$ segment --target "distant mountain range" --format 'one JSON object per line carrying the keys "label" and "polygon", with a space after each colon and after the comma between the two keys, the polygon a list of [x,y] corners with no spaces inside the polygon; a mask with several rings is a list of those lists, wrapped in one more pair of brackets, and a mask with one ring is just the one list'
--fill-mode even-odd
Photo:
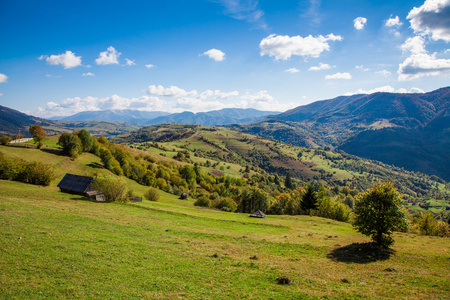
{"label": "distant mountain range", "polygon": [[450,181],[450,122],[450,87],[445,87],[429,93],[412,94],[378,93],[367,95],[361,95],[343,96],[328,100],[318,101],[308,105],[298,107],[255,123],[231,127],[242,131],[280,140],[299,146],[316,146],[336,148],[351,154],[392,164],[410,170],[437,175]]}
{"label": "distant mountain range", "polygon": [[159,117],[169,115],[169,113],[160,111],[150,111],[128,110],[105,110],[101,111],[86,111],[75,114],[70,116],[60,117],[53,117],[49,120],[68,121],[91,121],[95,120],[115,122],[124,122],[138,124],[146,124],[150,120]]}
{"label": "distant mountain range", "polygon": [[6,107],[0,106],[0,134],[6,134],[11,136],[15,136],[19,133],[25,137],[30,137],[28,130],[29,127],[35,124],[40,124],[49,135],[56,134],[63,132],[70,132],[75,129],[75,130],[86,129],[92,134],[97,136],[104,135],[110,137],[130,131],[138,129],[143,126],[128,123],[120,122],[96,121],[81,121],[73,122],[67,121],[65,122],[50,120],[34,117]]}
{"label": "distant mountain range", "polygon": [[164,123],[194,124],[212,126],[218,126],[232,124],[242,124],[255,121],[263,117],[279,113],[280,112],[262,111],[251,109],[227,108],[225,109],[198,113],[186,112],[170,114],[166,112],[158,111],[149,112],[133,110],[117,110],[89,111],[81,112],[71,116],[65,117],[53,117],[52,120],[67,121],[88,121],[97,120],[123,122],[145,125],[152,125]]}

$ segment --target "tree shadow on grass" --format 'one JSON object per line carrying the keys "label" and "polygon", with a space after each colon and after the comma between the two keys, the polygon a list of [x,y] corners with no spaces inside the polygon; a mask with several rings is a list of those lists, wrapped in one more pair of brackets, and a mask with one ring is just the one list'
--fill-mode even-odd
{"label": "tree shadow on grass", "polygon": [[343,262],[348,263],[355,263],[364,264],[379,261],[386,260],[396,253],[393,249],[389,248],[379,247],[376,243],[372,242],[370,243],[355,243],[343,247],[337,248],[327,255],[327,257],[335,261]]}
{"label": "tree shadow on grass", "polygon": [[64,156],[64,154],[62,150],[58,149],[51,149],[41,148],[40,150],[44,152],[60,156]]}
{"label": "tree shadow on grass", "polygon": [[103,165],[100,164],[96,162],[93,162],[86,165],[92,168],[94,168],[103,169]]}

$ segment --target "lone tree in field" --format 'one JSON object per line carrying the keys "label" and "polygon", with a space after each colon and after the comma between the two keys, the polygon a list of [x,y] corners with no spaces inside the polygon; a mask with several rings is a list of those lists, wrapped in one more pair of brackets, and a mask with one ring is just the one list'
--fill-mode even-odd
{"label": "lone tree in field", "polygon": [[403,229],[406,225],[405,215],[401,203],[401,195],[391,182],[382,183],[377,181],[371,189],[367,190],[355,204],[354,212],[355,218],[353,225],[358,231],[370,237],[381,247],[388,247],[395,242],[391,236],[393,231]]}
{"label": "lone tree in field", "polygon": [[39,150],[42,146],[43,145],[42,142],[47,135],[47,134],[40,125],[37,124],[32,126],[29,129],[29,133],[32,137],[35,142],[36,144],[37,142],[37,147]]}

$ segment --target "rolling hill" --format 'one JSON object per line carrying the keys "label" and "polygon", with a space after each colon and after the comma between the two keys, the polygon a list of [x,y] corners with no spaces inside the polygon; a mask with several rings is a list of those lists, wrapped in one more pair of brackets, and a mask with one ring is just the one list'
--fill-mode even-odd
{"label": "rolling hill", "polygon": [[410,172],[400,168],[348,154],[342,151],[336,151],[298,147],[240,132],[233,131],[226,128],[176,124],[160,124],[142,128],[136,131],[120,135],[114,140],[118,143],[128,143],[137,147],[169,157],[176,156],[178,152],[188,151],[193,161],[204,163],[208,159],[214,164],[226,163],[231,165],[230,169],[223,168],[219,170],[225,174],[241,176],[243,170],[248,166],[256,172],[285,176],[288,172],[297,180],[317,185],[334,186],[348,186],[361,190],[368,189],[376,180],[387,181],[393,181],[398,189],[403,193],[408,202],[410,207],[426,206],[426,199],[437,198],[443,200],[441,209],[445,209],[450,196],[449,184],[435,176],[428,176],[420,173]]}
{"label": "rolling hill", "polygon": [[318,101],[308,105],[298,107],[281,114],[273,116],[262,121],[250,124],[230,127],[233,129],[283,141],[296,145],[314,147],[327,147],[341,149],[348,153],[402,167],[412,171],[416,171],[439,176],[450,181],[450,172],[447,167],[450,163],[450,87],[445,87],[429,93],[413,94],[377,93],[366,95],[343,96],[328,100]]}

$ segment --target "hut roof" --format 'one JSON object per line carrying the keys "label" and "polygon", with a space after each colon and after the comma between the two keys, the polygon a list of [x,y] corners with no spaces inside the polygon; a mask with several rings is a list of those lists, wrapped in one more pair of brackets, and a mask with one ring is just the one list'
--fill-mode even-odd
{"label": "hut roof", "polygon": [[62,190],[64,190],[75,193],[79,193],[84,194],[88,189],[93,180],[93,177],[89,177],[77,175],[75,175],[67,173],[57,186]]}
{"label": "hut roof", "polygon": [[266,217],[266,214],[259,210],[256,211],[249,216],[251,217],[262,218]]}

